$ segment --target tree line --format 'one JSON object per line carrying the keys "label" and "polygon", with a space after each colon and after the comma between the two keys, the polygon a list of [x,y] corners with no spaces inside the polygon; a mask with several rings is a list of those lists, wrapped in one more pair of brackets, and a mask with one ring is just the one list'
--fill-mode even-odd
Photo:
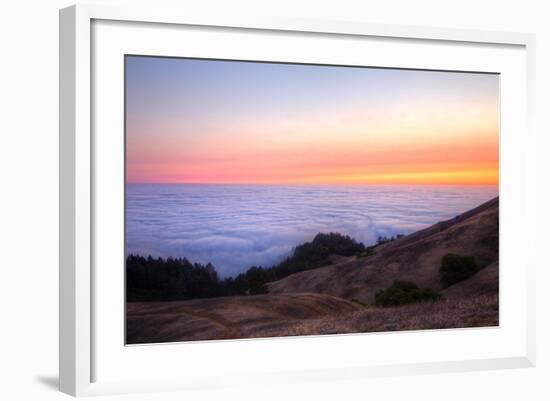
{"label": "tree line", "polygon": [[312,241],[301,244],[294,249],[291,255],[278,264],[270,267],[253,266],[237,276],[221,279],[212,264],[191,263],[187,258],[161,258],[145,257],[138,255],[129,255],[126,260],[126,297],[128,302],[141,301],[168,301],[238,295],[260,294],[267,292],[265,284],[272,281],[276,281],[295,273],[316,268],[330,264],[329,254],[335,254],[345,256],[358,255],[365,252],[366,248],[363,244],[348,236],[337,233],[318,233]]}

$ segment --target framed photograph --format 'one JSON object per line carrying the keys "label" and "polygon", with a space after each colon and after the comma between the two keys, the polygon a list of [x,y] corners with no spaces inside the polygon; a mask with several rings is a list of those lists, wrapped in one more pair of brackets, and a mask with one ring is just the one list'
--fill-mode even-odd
{"label": "framed photograph", "polygon": [[533,256],[527,234],[533,231],[536,217],[534,134],[530,129],[534,82],[534,36],[527,34],[376,25],[366,23],[281,19],[227,20],[142,9],[115,9],[93,6],[74,6],[60,11],[60,390],[73,395],[207,388],[248,383],[272,383],[533,366],[535,362]]}

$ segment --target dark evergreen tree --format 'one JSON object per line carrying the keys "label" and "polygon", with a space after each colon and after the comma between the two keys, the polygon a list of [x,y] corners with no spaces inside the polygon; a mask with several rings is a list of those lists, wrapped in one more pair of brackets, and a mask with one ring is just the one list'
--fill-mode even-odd
{"label": "dark evergreen tree", "polygon": [[266,283],[279,280],[291,274],[320,267],[331,263],[328,255],[335,254],[345,256],[359,255],[367,250],[363,244],[356,241],[350,237],[335,233],[318,233],[311,242],[307,242],[296,247],[291,255],[278,264],[269,268],[258,266],[252,266],[245,272],[233,278],[220,279],[213,265],[209,263],[205,265],[191,262],[184,258],[154,258],[150,256],[146,258],[136,255],[128,255],[126,263],[127,301],[168,301],[234,295],[244,295],[261,294],[267,292]]}

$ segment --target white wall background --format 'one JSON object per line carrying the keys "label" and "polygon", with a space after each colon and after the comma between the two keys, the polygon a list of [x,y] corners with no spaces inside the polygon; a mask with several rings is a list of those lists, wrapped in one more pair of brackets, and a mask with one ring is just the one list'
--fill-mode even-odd
{"label": "white wall background", "polygon": [[[13,0],[0,2],[0,319],[0,398],[7,400],[56,400],[68,397],[57,392],[58,188],[58,9],[73,4],[62,0]],[[539,180],[539,206],[540,222],[537,233],[527,233],[541,250],[547,249],[549,218],[548,170],[550,171],[548,110],[550,106],[549,82],[550,62],[550,26],[546,1],[461,0],[457,1],[433,0],[343,0],[323,2],[319,0],[293,0],[169,1],[157,0],[152,3],[159,7],[176,4],[189,10],[225,14],[269,15],[350,20],[364,20],[369,22],[530,32],[537,33],[537,113]],[[550,399],[550,351],[548,345],[550,337],[550,315],[546,309],[550,304],[549,259],[539,262],[537,277],[538,289],[538,366],[532,369],[374,379],[357,382],[339,382],[299,385],[288,387],[189,394],[174,393],[125,396],[116,399],[147,400],[170,399],[249,400],[313,399],[317,400],[394,399],[452,400],[483,399],[515,400],[520,399],[539,400]],[[96,3],[124,4],[137,3],[125,0],[96,1]]]}

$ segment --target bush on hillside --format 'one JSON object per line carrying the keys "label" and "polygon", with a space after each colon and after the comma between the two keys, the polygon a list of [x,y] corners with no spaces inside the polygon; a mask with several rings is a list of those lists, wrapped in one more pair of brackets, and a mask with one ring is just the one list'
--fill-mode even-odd
{"label": "bush on hillside", "polygon": [[443,257],[440,269],[442,275],[441,278],[443,286],[446,287],[469,278],[479,271],[480,268],[472,256],[463,256],[449,253]]}
{"label": "bush on hillside", "polygon": [[415,302],[428,301],[436,301],[442,298],[438,292],[429,288],[420,288],[414,283],[406,281],[395,280],[391,287],[386,288],[388,289],[378,291],[375,295],[375,306],[386,307],[397,306]]}
{"label": "bush on hillside", "polygon": [[369,246],[371,247],[366,247],[365,250],[357,254],[357,258],[365,258],[374,255],[374,246]]}

